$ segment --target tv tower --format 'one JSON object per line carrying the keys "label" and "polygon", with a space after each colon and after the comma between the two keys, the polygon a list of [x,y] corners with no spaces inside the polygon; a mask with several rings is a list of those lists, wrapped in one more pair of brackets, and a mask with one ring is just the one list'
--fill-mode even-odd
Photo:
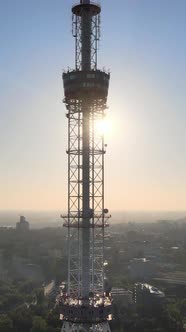
{"label": "tv tower", "polygon": [[104,285],[104,241],[105,229],[108,225],[108,212],[104,204],[104,158],[106,147],[103,134],[98,129],[99,124],[104,120],[109,85],[110,73],[97,69],[97,62],[98,44],[100,36],[100,16],[101,8],[98,3],[88,0],[80,0],[80,2],[72,7],[72,32],[75,39],[75,69],[63,73],[64,93],[64,101],[67,110],[68,128],[68,212],[66,216],[62,216],[68,232],[68,283],[66,292],[62,294],[60,300],[61,316],[63,321],[62,332],[101,331],[110,332],[108,321],[111,317],[111,299],[105,294]]}

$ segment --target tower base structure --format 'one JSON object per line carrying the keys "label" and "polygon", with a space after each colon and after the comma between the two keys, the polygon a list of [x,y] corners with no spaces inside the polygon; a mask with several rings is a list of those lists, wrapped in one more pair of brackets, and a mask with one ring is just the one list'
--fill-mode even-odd
{"label": "tower base structure", "polygon": [[103,332],[110,332],[110,329],[108,321],[112,319],[111,310],[111,298],[106,296],[101,299],[99,296],[96,301],[90,298],[88,302],[80,300],[69,298],[64,295],[62,295],[59,302],[59,305],[61,309],[61,318],[63,321],[61,332],[88,332],[92,331]]}
{"label": "tower base structure", "polygon": [[90,324],[82,323],[75,323],[67,321],[64,321],[62,327],[61,332],[91,332],[89,331],[96,332],[111,332],[110,327],[108,321],[102,322],[97,324],[93,324],[89,323]]}

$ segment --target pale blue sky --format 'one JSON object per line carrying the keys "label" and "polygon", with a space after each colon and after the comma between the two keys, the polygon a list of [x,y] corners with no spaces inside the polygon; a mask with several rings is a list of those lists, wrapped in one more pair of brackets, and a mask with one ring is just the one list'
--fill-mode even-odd
{"label": "pale blue sky", "polygon": [[[102,35],[99,56],[99,67],[111,68],[111,79],[108,116],[113,123],[112,135],[107,136],[108,148],[106,159],[106,202],[110,210],[150,210],[173,210],[186,209],[186,111],[186,89],[185,85],[186,69],[186,0],[102,0]],[[67,66],[74,67],[74,43],[71,33],[71,0],[0,0],[0,98],[1,102],[0,113],[0,209],[66,209],[67,181],[67,160],[65,151],[67,144],[67,125],[64,106],[61,102],[63,95],[61,73]]]}

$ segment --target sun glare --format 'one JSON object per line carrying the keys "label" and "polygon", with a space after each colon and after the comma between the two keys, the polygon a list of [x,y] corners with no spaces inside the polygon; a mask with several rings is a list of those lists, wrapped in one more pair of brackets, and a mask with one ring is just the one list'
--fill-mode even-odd
{"label": "sun glare", "polygon": [[107,119],[109,118],[105,118],[101,120],[98,120],[95,125],[95,128],[98,134],[101,135],[106,135],[106,136],[110,135],[111,131],[112,131],[112,127],[111,122]]}

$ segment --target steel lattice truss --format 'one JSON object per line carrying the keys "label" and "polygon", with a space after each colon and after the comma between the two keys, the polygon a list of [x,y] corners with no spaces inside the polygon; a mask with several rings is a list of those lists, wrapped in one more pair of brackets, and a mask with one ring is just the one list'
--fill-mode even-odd
{"label": "steel lattice truss", "polygon": [[[68,112],[67,116],[68,120],[68,173],[68,203],[68,214],[64,217],[65,221],[65,226],[68,227],[68,255],[69,259],[68,266],[68,295],[72,298],[77,299],[81,297],[82,277],[82,235],[83,223],[82,206],[83,202],[82,189],[82,118],[82,103],[77,100],[72,100],[67,104]],[[90,110],[90,183],[90,206],[92,213],[90,221],[90,278],[91,282],[90,291],[95,294],[103,297],[104,289],[104,274],[103,270],[104,260],[104,235],[105,229],[108,225],[108,217],[104,212],[104,160],[105,148],[103,136],[97,128],[97,123],[103,119],[105,115],[105,110],[106,106],[103,100],[95,100],[92,104],[88,106]]]}
{"label": "steel lattice truss", "polygon": [[[75,38],[75,60],[76,70],[82,70],[82,61],[81,57],[82,53],[82,20],[80,14],[79,16],[73,15],[72,18],[72,33]],[[97,67],[97,55],[98,45],[100,38],[100,15],[95,15],[97,16],[92,16],[91,21],[91,49],[91,69],[96,71]]]}
{"label": "steel lattice truss", "polygon": [[104,205],[104,164],[105,146],[103,133],[100,132],[98,124],[104,120],[110,78],[110,74],[97,69],[97,53],[100,36],[100,17],[101,7],[95,1],[82,0],[72,7],[72,32],[75,39],[75,70],[70,70],[63,74],[63,78],[65,97],[64,101],[67,109],[68,127],[68,213],[64,217],[64,225],[68,230],[68,289],[60,297],[61,312],[63,321],[62,332],[80,332],[85,331],[110,332],[108,321],[111,311],[111,298],[104,293],[104,245],[105,231],[108,224],[108,211]]}

